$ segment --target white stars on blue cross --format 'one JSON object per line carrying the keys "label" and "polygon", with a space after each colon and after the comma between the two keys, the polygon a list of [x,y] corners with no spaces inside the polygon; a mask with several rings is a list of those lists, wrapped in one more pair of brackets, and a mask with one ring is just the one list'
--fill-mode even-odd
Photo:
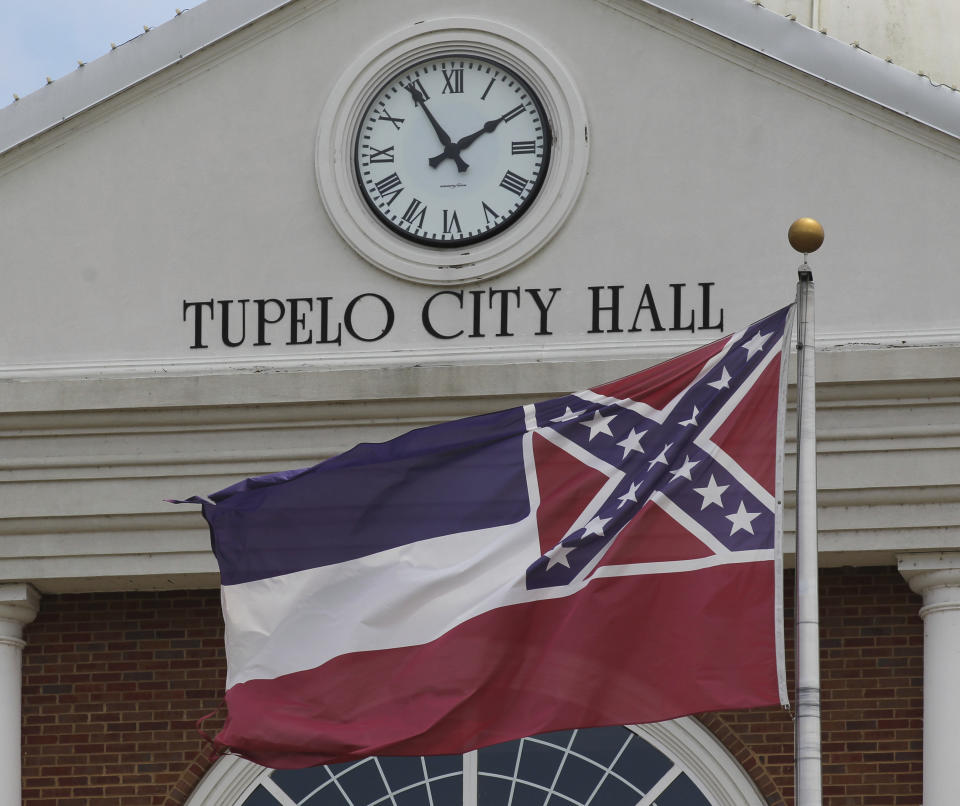
{"label": "white stars on blue cross", "polygon": [[[763,356],[774,333],[748,329],[698,382],[687,387],[670,406],[659,422],[623,405],[572,395],[536,405],[538,429],[551,430],[623,473],[622,480],[600,505],[587,512],[569,512],[570,526],[579,520],[584,525],[567,533],[563,540],[527,570],[527,587],[549,587],[570,583],[647,503],[653,493],[668,499],[730,551],[773,548],[774,512],[726,467],[694,442],[696,435],[716,417]],[[747,473],[740,468],[736,475],[744,479]]]}
{"label": "white stars on blue cross", "polygon": [[631,452],[645,453],[641,444],[641,440],[647,432],[646,430],[637,432],[635,428],[631,428],[629,435],[623,440],[617,443],[617,446],[623,448],[623,459],[627,458]]}

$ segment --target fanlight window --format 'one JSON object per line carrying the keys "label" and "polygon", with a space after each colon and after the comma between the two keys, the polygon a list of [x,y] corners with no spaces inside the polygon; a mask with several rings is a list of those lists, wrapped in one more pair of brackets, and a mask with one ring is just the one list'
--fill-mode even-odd
{"label": "fanlight window", "polygon": [[[202,784],[188,802],[192,806],[725,806],[729,804],[763,803],[745,775],[729,756],[714,763],[685,764],[641,734],[641,728],[610,727],[550,733],[488,747],[460,756],[406,757],[382,757],[300,770],[267,770],[244,762],[246,775],[241,786],[213,785],[205,797]],[[721,775],[710,772],[719,765]],[[730,784],[739,775],[739,786]],[[698,767],[699,776],[690,767]]]}

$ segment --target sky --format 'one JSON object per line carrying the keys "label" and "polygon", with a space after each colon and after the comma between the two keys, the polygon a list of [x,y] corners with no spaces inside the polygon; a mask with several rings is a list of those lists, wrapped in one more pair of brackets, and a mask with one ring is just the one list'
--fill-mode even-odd
{"label": "sky", "polygon": [[[45,85],[47,76],[55,80],[77,69],[78,60],[89,62],[109,52],[111,42],[119,45],[142,33],[144,24],[154,28],[175,16],[178,0],[0,0],[0,108],[13,102],[13,93],[23,97]],[[182,10],[188,7],[186,0],[179,0]]]}

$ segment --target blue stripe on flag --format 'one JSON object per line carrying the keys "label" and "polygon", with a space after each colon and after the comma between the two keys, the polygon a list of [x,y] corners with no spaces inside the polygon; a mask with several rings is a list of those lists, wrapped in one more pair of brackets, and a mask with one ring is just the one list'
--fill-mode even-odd
{"label": "blue stripe on flag", "polygon": [[209,497],[216,504],[202,503],[221,571],[221,584],[230,585],[343,562],[425,539],[513,523],[530,514],[520,436],[526,431],[522,408],[517,408],[417,429],[385,443],[360,445],[311,468],[246,479]]}

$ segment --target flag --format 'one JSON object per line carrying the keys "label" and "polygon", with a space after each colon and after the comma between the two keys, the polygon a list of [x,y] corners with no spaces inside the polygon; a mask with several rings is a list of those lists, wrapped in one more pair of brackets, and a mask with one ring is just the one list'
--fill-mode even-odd
{"label": "flag", "polygon": [[781,483],[785,382],[792,305],[739,332],[632,376],[568,396],[414,430],[383,444],[364,444],[312,467],[251,478],[195,502],[201,502],[220,569],[227,660],[226,723],[215,739],[222,747],[266,766],[289,769],[377,755],[453,754],[546,731],[660,721],[697,712],[785,704],[781,591]]}

